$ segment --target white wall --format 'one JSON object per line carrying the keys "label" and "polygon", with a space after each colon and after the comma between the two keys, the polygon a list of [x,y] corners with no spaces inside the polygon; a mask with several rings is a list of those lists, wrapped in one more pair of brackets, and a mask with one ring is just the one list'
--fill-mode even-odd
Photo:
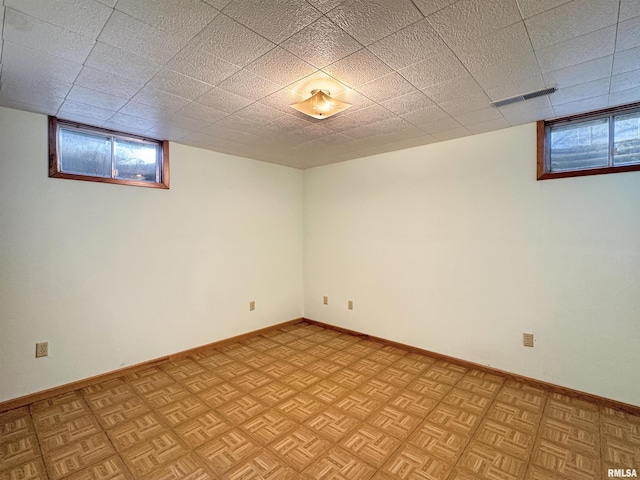
{"label": "white wall", "polygon": [[[0,401],[6,400],[300,317],[302,313],[302,171],[174,144],[170,144],[171,190],[161,190],[47,178],[47,117],[0,107]],[[50,357],[34,359],[35,342],[50,341]],[[248,303],[254,299],[258,308],[250,313]]]}
{"label": "white wall", "polygon": [[[529,125],[307,170],[304,175],[305,309],[306,317],[640,406],[640,347],[640,172],[542,181],[535,181],[535,125]],[[536,343],[534,349],[522,347],[522,332],[534,332]],[[329,306],[322,306],[322,295],[329,295]],[[354,301],[353,312],[346,309],[348,299]]]}

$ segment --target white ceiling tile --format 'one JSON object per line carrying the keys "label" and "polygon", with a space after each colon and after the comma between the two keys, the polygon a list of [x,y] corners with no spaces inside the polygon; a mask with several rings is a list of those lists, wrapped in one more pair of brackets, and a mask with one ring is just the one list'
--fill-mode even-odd
{"label": "white ceiling tile", "polygon": [[435,136],[434,134],[455,129],[462,128],[462,125],[451,117],[447,116],[436,121],[424,124],[419,127],[427,133]]}
{"label": "white ceiling tile", "polygon": [[206,126],[211,124],[215,121],[213,119],[209,120],[209,119],[204,120],[188,117],[177,112],[174,112],[160,119],[156,125],[177,127],[178,128],[189,131],[196,131],[200,130]]}
{"label": "white ceiling tile", "polygon": [[215,109],[223,111],[227,113],[232,113],[253,102],[251,99],[227,91],[220,88],[214,88],[197,99],[196,100],[197,102]]}
{"label": "white ceiling tile", "polygon": [[162,108],[172,111],[176,111],[182,108],[188,104],[191,100],[181,97],[159,90],[153,88],[149,86],[146,86],[138,92],[132,99],[132,101]]}
{"label": "white ceiling tile", "polygon": [[120,113],[117,113],[102,125],[107,128],[128,133],[139,134],[141,135],[148,130],[153,127],[155,123],[149,120],[144,119]]}
{"label": "white ceiling tile", "polygon": [[284,113],[260,103],[256,102],[234,113],[234,115],[262,123],[268,123],[277,118],[285,115]]}
{"label": "white ceiling tile", "polygon": [[611,83],[610,92],[613,93],[630,89],[640,87],[640,70],[634,70],[636,71],[631,71],[614,75],[611,78]]}
{"label": "white ceiling tile", "polygon": [[113,111],[119,110],[121,108],[128,102],[128,98],[120,97],[94,90],[88,89],[79,85],[74,85],[66,96],[67,100],[72,100],[81,103]]}
{"label": "white ceiling tile", "polygon": [[209,84],[214,85],[229,77],[241,68],[197,47],[195,44],[189,44],[165,65],[170,69]]}
{"label": "white ceiling tile", "polygon": [[37,113],[41,113],[47,115],[55,115],[65,98],[62,98],[44,95],[28,95],[24,96],[18,95],[4,89],[0,89],[0,105],[10,108]]}
{"label": "white ceiling tile", "polygon": [[66,118],[66,113],[81,115],[94,119],[98,122],[102,123],[106,121],[116,113],[115,110],[106,109],[95,106],[82,103],[67,98],[61,106],[58,112],[58,116],[61,118]]}
{"label": "white ceiling tile", "polygon": [[557,7],[563,4],[567,3],[572,0],[517,0],[518,5],[522,14],[522,17],[526,19]]}
{"label": "white ceiling tile", "polygon": [[640,47],[634,48],[615,53],[613,59],[613,68],[611,73],[616,74],[640,69]]}
{"label": "white ceiling tile", "polygon": [[429,106],[433,105],[433,101],[420,91],[414,91],[410,93],[402,96],[395,97],[382,103],[383,106],[397,115],[401,115],[425,108]]}
{"label": "white ceiling tile", "polygon": [[159,72],[162,67],[158,64],[145,59],[131,53],[101,42],[96,42],[89,56],[85,62],[85,65],[107,73],[116,72],[118,76],[126,78],[135,82],[144,84]]}
{"label": "white ceiling tile", "polygon": [[369,50],[393,69],[398,70],[426,59],[444,51],[448,50],[444,42],[425,18],[370,45]]}
{"label": "white ceiling tile", "polygon": [[99,41],[142,57],[155,63],[164,64],[176,54],[189,40],[183,36],[177,36],[144,23],[117,10],[115,10],[98,38]]}
{"label": "white ceiling tile", "polygon": [[274,47],[274,44],[256,33],[225,15],[219,15],[192,40],[194,46],[212,54],[228,62],[242,67],[259,57]]}
{"label": "white ceiling tile", "polygon": [[[55,104],[60,98],[64,99],[73,85],[53,78],[39,77],[26,77],[15,73],[7,69],[3,66],[1,91],[4,95],[4,98],[10,100],[17,102],[42,106],[49,106]],[[46,101],[50,96],[53,100],[52,102]]]}
{"label": "white ceiling tile", "polygon": [[116,4],[118,0],[96,0],[96,1],[112,8],[115,7]]}
{"label": "white ceiling tile", "polygon": [[629,19],[635,17],[640,16],[640,0],[621,0],[620,4],[620,8],[619,21],[621,22]]}
{"label": "white ceiling tile", "polygon": [[326,14],[326,13],[342,3],[344,0],[307,0],[308,2],[321,12]]}
{"label": "white ceiling tile", "polygon": [[175,110],[140,103],[133,101],[129,101],[126,105],[119,109],[119,113],[154,121],[154,123],[172,114]]}
{"label": "white ceiling tile", "polygon": [[471,95],[463,95],[456,99],[444,102],[441,102],[437,105],[449,114],[449,115],[454,116],[462,115],[470,112],[482,110],[491,107],[490,98],[484,93],[476,93]]}
{"label": "white ceiling tile", "polygon": [[451,50],[447,49],[440,53],[427,59],[400,70],[399,73],[417,88],[421,89],[429,87],[433,85],[468,75],[468,71]]}
{"label": "white ceiling tile", "polygon": [[165,140],[173,141],[177,142],[190,133],[190,131],[182,128],[171,125],[164,125],[158,124],[147,130],[146,130],[145,134],[154,138]]}
{"label": "white ceiling tile", "polygon": [[308,62],[315,67],[320,68],[335,62],[361,49],[362,45],[355,40],[324,15],[317,20],[300,31],[282,43],[282,47]]}
{"label": "white ceiling tile", "polygon": [[618,92],[610,93],[608,106],[616,106],[630,103],[634,103],[640,101],[640,88],[632,88],[632,89],[620,91]]}
{"label": "white ceiling tile", "polygon": [[616,50],[620,51],[640,46],[640,15],[620,23],[618,26],[616,45]]}
{"label": "white ceiling tile", "polygon": [[369,51],[365,49],[363,49],[323,69],[323,71],[335,78],[339,81],[349,86],[354,87],[393,72],[390,68]]}
{"label": "white ceiling tile", "polygon": [[459,77],[452,80],[440,83],[421,90],[426,94],[426,95],[437,103],[445,102],[462,98],[465,96],[482,94],[484,91],[470,75]]}
{"label": "white ceiling tile", "polygon": [[509,60],[476,70],[469,68],[472,75],[481,86],[486,90],[497,87],[507,85],[516,85],[520,82],[540,75],[541,71],[535,54],[532,52],[521,57]]}
{"label": "white ceiling tile", "polygon": [[510,124],[502,117],[498,119],[480,123],[469,125],[466,128],[473,134],[479,134],[501,129],[510,127]]}
{"label": "white ceiling tile", "polygon": [[402,115],[402,118],[411,123],[417,126],[419,126],[432,123],[441,119],[450,117],[449,115],[437,105],[433,105],[407,114]]}
{"label": "white ceiling tile", "polygon": [[57,111],[51,115],[53,116],[57,116],[59,119],[78,123],[96,127],[102,127],[105,122],[93,117],[88,116],[83,114],[82,110],[79,110],[79,113],[69,111],[59,112]]}
{"label": "white ceiling tile", "polygon": [[197,102],[192,102],[176,112],[178,114],[204,121],[213,122],[217,121],[228,115],[228,113],[207,106]]}
{"label": "white ceiling tile", "polygon": [[4,43],[2,57],[3,63],[7,69],[18,75],[28,78],[53,78],[68,83],[72,83],[79,73],[82,68],[82,64],[69,61],[49,55],[40,51],[18,45],[8,41]]}
{"label": "white ceiling tile", "polygon": [[279,89],[279,86],[246,70],[241,70],[218,85],[219,88],[227,91],[250,99],[255,101],[272,93]]}
{"label": "white ceiling tile", "polygon": [[322,14],[303,0],[272,0],[268,2],[261,0],[233,0],[222,10],[225,14],[275,43],[280,43],[311,23]]}
{"label": "white ceiling tile", "polygon": [[147,24],[186,40],[190,39],[214,19],[220,13],[215,9],[199,0],[181,0],[177,2],[173,0],[119,0],[117,4],[116,9]]}
{"label": "white ceiling tile", "polygon": [[555,115],[560,117],[578,114],[606,108],[608,105],[609,95],[600,95],[602,96],[597,96],[553,106]]}
{"label": "white ceiling tile", "polygon": [[579,37],[535,51],[543,73],[579,64],[598,58],[613,54],[616,42],[616,27],[612,26]]}
{"label": "white ceiling tile", "polygon": [[316,68],[280,47],[276,47],[244,68],[280,86],[285,86],[297,81],[315,72]]}
{"label": "white ceiling tile", "polygon": [[393,134],[393,140],[399,140],[403,138],[420,136],[424,134],[422,130],[398,117],[393,117],[372,123],[368,123],[352,129],[347,130],[343,133],[352,139],[358,139],[389,134]]}
{"label": "white ceiling tile", "polygon": [[614,25],[617,21],[619,0],[599,0],[595,2],[591,0],[575,0],[536,16],[530,18],[525,21],[532,45],[537,50]]}
{"label": "white ceiling tile", "polygon": [[33,17],[91,39],[95,39],[101,31],[112,12],[112,9],[93,0],[57,0],[53,3],[49,0],[5,0],[5,6],[22,12]]}
{"label": "white ceiling tile", "polygon": [[545,73],[543,77],[547,86],[557,86],[561,88],[588,82],[603,78],[611,77],[613,56],[609,55],[579,64]]}
{"label": "white ceiling tile", "polygon": [[477,39],[472,43],[459,48],[454,51],[462,63],[472,72],[486,69],[494,65],[505,63],[514,60],[525,58],[533,53],[530,40],[523,22],[518,22],[509,26],[491,33],[483,37]]}
{"label": "white ceiling tile", "polygon": [[417,92],[416,88],[408,82],[398,73],[394,72],[357,87],[357,91],[367,97],[377,102],[383,102],[392,98],[404,95],[413,92]]}
{"label": "white ceiling tile", "polygon": [[219,10],[221,10],[232,0],[203,0],[205,3],[210,5]]}
{"label": "white ceiling tile", "polygon": [[559,89],[557,92],[549,96],[549,98],[554,108],[559,105],[566,103],[579,101],[594,97],[605,95],[609,93],[610,84],[613,80],[608,77],[581,84]]}
{"label": "white ceiling tile", "polygon": [[485,90],[490,99],[493,101],[503,100],[515,96],[534,92],[545,88],[545,83],[541,75],[537,75],[526,79],[522,79],[513,83],[508,83]]}
{"label": "white ceiling tile", "polygon": [[164,67],[160,72],[147,83],[147,86],[159,90],[190,100],[194,100],[213,88],[213,86]]}
{"label": "white ceiling tile", "polygon": [[351,128],[355,128],[366,123],[374,122],[395,116],[394,114],[380,105],[373,105],[373,106],[361,109],[349,114],[349,110],[324,120],[322,124],[335,131],[342,132]]}
{"label": "white ceiling tile", "polygon": [[429,21],[439,34],[451,48],[468,48],[476,39],[508,26],[521,20],[521,15],[514,0],[461,0],[427,17]]}
{"label": "white ceiling tile", "polygon": [[75,80],[75,84],[91,89],[111,94],[112,95],[124,97],[130,97],[138,92],[144,84],[141,82],[137,82],[89,67],[85,66]]}
{"label": "white ceiling tile", "polygon": [[534,122],[541,119],[549,119],[555,116],[554,111],[547,95],[522,102],[516,103],[499,108],[505,119],[512,125],[518,125],[526,123]]}
{"label": "white ceiling tile", "polygon": [[4,40],[40,51],[50,55],[60,57],[76,63],[83,63],[91,50],[94,42],[92,40],[70,31],[27,15],[6,7],[5,13],[3,35]]}
{"label": "white ceiling tile", "polygon": [[470,135],[472,133],[465,127],[459,127],[454,129],[433,133],[434,137],[441,141],[445,141],[463,137]]}
{"label": "white ceiling tile", "polygon": [[369,45],[421,19],[422,15],[410,0],[346,0],[326,14],[329,18],[363,45]]}
{"label": "white ceiling tile", "polygon": [[421,12],[425,17],[430,15],[456,2],[458,0],[414,0],[414,2]]}

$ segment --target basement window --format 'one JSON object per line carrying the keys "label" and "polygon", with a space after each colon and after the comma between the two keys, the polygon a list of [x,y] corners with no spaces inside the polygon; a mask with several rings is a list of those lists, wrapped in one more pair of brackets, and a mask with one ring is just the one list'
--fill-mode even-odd
{"label": "basement window", "polygon": [[162,141],[99,128],[49,117],[49,177],[169,189],[169,162],[168,141]]}
{"label": "basement window", "polygon": [[634,104],[548,121],[538,121],[537,172],[537,180],[556,178],[632,171],[640,170],[640,104]]}

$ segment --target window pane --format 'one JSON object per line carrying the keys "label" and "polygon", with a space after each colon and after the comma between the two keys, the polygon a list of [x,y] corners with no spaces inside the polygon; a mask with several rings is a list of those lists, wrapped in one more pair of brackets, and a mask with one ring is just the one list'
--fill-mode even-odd
{"label": "window pane", "polygon": [[116,171],[115,178],[129,180],[155,182],[157,181],[157,165],[159,157],[159,145],[119,139],[115,139],[115,167]]}
{"label": "window pane", "polygon": [[111,177],[111,141],[110,137],[81,131],[72,129],[67,129],[61,128],[60,133],[60,168],[62,172],[92,176],[105,177]]}
{"label": "window pane", "polygon": [[608,118],[600,119],[567,125],[555,126],[551,127],[550,144],[550,172],[557,172],[602,167],[608,166],[609,148],[609,133]]}
{"label": "window pane", "polygon": [[615,150],[614,161],[614,165],[620,165],[640,163],[640,113],[631,113],[633,114],[622,115],[614,117],[614,146]]}

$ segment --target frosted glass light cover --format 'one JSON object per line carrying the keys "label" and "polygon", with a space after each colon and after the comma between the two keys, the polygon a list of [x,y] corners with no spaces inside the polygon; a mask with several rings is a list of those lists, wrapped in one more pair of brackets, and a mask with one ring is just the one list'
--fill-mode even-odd
{"label": "frosted glass light cover", "polygon": [[314,90],[311,97],[305,101],[290,105],[293,108],[305,114],[318,119],[324,119],[343,111],[352,106],[352,105],[338,100],[331,97],[325,92],[322,90]]}

